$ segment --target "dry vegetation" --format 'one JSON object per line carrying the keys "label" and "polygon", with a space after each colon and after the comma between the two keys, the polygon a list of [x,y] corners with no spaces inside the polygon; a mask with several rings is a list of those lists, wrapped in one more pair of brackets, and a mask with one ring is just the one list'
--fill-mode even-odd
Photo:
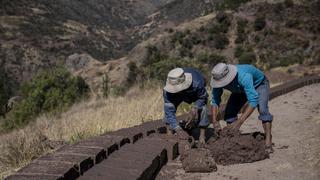
{"label": "dry vegetation", "polygon": [[111,131],[126,127],[137,125],[143,122],[158,119],[162,117],[162,91],[160,87],[142,91],[138,88],[134,88],[129,91],[127,95],[123,97],[110,97],[107,99],[93,99],[76,104],[70,108],[70,110],[58,116],[52,117],[44,115],[40,117],[33,123],[22,129],[16,130],[0,136],[0,179],[14,171],[14,169],[21,167],[40,155],[50,151],[62,143],[72,143],[81,139],[101,134],[107,131]]}

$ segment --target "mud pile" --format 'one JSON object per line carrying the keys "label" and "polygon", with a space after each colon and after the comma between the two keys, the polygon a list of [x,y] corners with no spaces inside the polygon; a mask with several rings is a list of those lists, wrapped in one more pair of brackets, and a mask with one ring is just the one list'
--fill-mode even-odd
{"label": "mud pile", "polygon": [[182,153],[181,158],[183,169],[187,172],[209,172],[216,171],[217,169],[216,163],[210,150],[203,148],[195,148],[187,150],[183,155]]}
{"label": "mud pile", "polygon": [[249,163],[265,159],[269,157],[269,154],[265,150],[264,138],[261,133],[257,132],[250,134],[242,134],[238,131],[227,129],[223,129],[220,134],[219,138],[215,140],[209,141],[206,147],[210,150],[217,164],[226,165],[244,163]]}

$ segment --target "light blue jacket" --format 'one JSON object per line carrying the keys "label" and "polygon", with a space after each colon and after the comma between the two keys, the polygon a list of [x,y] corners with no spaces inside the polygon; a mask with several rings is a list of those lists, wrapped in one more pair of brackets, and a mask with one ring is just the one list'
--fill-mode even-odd
{"label": "light blue jacket", "polygon": [[259,94],[257,92],[255,88],[258,87],[265,78],[265,76],[263,72],[255,67],[251,65],[247,65],[243,64],[244,65],[236,65],[237,69],[237,75],[231,83],[230,83],[226,86],[222,88],[213,88],[212,91],[212,97],[211,104],[214,105],[219,106],[221,101],[221,96],[223,92],[223,89],[227,89],[233,93],[245,93],[249,103],[249,105],[253,107],[253,108],[257,107],[259,98]]}

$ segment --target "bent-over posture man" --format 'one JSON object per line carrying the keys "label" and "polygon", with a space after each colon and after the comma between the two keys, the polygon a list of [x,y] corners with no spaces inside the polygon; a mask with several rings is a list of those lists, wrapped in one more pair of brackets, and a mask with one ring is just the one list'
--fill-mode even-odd
{"label": "bent-over posture man", "polygon": [[[206,84],[204,77],[200,73],[194,69],[190,68],[175,68],[168,73],[166,84],[163,91],[164,105],[164,109],[165,115],[164,120],[169,127],[170,130],[175,132],[181,138],[186,138],[188,135],[181,129],[191,129],[197,126],[200,128],[200,132],[199,143],[205,143],[205,129],[209,124],[207,113],[207,104],[208,96],[207,92],[205,88]],[[183,125],[177,122],[176,115],[177,108],[183,101],[190,104],[194,102],[193,108],[189,111],[186,124],[181,127]]]}
{"label": "bent-over posture man", "polygon": [[[266,137],[265,142],[267,149],[271,154],[272,150],[272,137],[271,132],[273,116],[270,114],[268,106],[269,94],[269,83],[263,72],[251,65],[234,65],[222,63],[218,63],[212,70],[211,87],[212,85],[212,102],[211,100],[212,108],[212,121],[213,125],[216,130],[220,130],[220,125],[217,120],[218,107],[221,101],[221,96],[223,92],[223,89],[227,89],[232,93],[230,97],[226,106],[224,119],[228,123],[229,127],[238,130],[241,126],[252,113],[257,106],[259,113],[259,118],[262,122]],[[242,114],[238,119],[237,114],[238,114],[243,105],[244,109]],[[248,102],[246,106],[244,106],[247,102]]]}

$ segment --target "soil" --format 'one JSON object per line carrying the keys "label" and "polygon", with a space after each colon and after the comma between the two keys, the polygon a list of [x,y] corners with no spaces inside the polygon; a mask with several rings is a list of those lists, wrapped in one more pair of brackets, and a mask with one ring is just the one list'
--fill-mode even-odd
{"label": "soil", "polygon": [[185,172],[210,172],[218,170],[216,164],[227,165],[243,163],[249,163],[269,158],[269,154],[265,150],[264,136],[262,133],[258,132],[243,134],[240,133],[240,131],[234,130],[228,128],[224,128],[220,133],[218,138],[211,138],[208,142],[206,146],[200,148],[196,148],[188,149],[181,155],[182,166]]}
{"label": "soil", "polygon": [[[250,163],[242,163],[223,166],[217,163],[218,171],[209,173],[186,173],[183,168],[181,158],[169,163],[161,169],[156,179],[189,180],[209,180],[213,179],[222,180],[252,180],[256,179],[267,180],[279,179],[284,180],[302,180],[300,179],[316,180],[320,180],[320,95],[320,84],[317,84],[305,87],[271,100],[269,104],[270,110],[274,117],[272,133],[273,135],[274,151],[268,159],[263,160]],[[240,129],[242,133],[250,134],[257,131],[263,132],[261,121],[257,120],[258,114],[256,110]],[[226,125],[221,122],[222,126]]]}
{"label": "soil", "polygon": [[210,150],[203,148],[193,148],[191,149],[190,149],[183,154],[181,155],[182,165],[185,171],[188,172],[209,172],[216,171],[217,169],[216,163]]}
{"label": "soil", "polygon": [[219,138],[215,141],[209,141],[207,147],[212,153],[215,160],[218,164],[225,165],[235,164],[242,163],[249,163],[265,159],[269,157],[269,154],[265,150],[265,146],[264,139],[263,135],[258,132],[250,134],[241,134],[240,131],[235,131],[231,129],[224,128],[221,132]]}

